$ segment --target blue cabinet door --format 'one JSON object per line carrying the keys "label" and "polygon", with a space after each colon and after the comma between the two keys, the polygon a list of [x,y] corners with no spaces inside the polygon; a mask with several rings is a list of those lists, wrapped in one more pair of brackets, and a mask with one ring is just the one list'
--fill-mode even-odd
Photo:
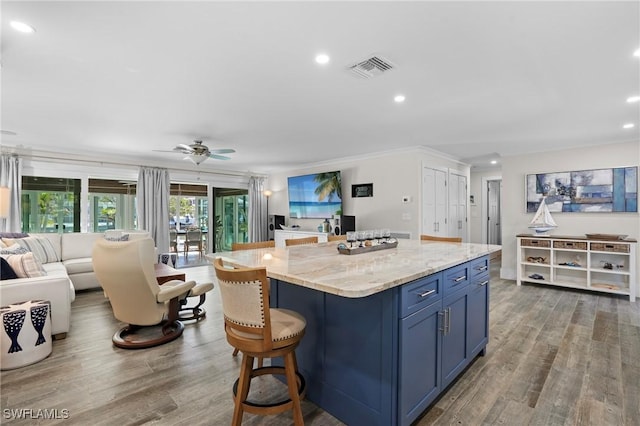
{"label": "blue cabinet door", "polygon": [[443,389],[467,366],[467,332],[468,293],[466,288],[462,290],[450,296],[446,297],[443,301],[444,324],[442,350],[442,385]]}
{"label": "blue cabinet door", "polygon": [[479,353],[484,354],[484,350],[488,342],[488,313],[489,291],[489,275],[485,274],[474,278],[469,290],[468,301],[469,306],[467,331],[469,352],[468,357],[471,359]]}
{"label": "blue cabinet door", "polygon": [[399,425],[408,425],[420,415],[438,395],[440,391],[441,373],[440,367],[441,347],[441,299],[405,318],[400,321],[399,385]]}

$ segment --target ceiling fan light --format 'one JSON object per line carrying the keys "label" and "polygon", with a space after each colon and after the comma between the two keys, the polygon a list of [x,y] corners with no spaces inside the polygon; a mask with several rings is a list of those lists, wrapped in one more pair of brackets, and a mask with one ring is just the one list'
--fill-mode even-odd
{"label": "ceiling fan light", "polygon": [[208,156],[195,154],[190,154],[185,157],[185,159],[191,161],[193,164],[198,165],[200,164],[208,158]]}

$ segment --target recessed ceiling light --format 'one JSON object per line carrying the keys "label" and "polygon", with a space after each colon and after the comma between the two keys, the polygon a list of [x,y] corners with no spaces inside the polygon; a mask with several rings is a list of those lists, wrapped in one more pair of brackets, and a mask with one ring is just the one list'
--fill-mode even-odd
{"label": "recessed ceiling light", "polygon": [[497,164],[497,160],[493,160],[489,163],[493,164]]}
{"label": "recessed ceiling light", "polygon": [[397,103],[401,103],[405,101],[406,97],[403,95],[397,95],[394,97],[394,101]]}
{"label": "recessed ceiling light", "polygon": [[35,29],[31,26],[25,23],[17,21],[11,21],[10,24],[13,29],[20,32],[27,33],[34,33]]}
{"label": "recessed ceiling light", "polygon": [[627,100],[628,103],[632,103],[639,102],[640,100],[640,96],[631,96],[633,97],[629,97]]}
{"label": "recessed ceiling light", "polygon": [[328,55],[324,54],[319,54],[315,57],[315,61],[319,64],[326,64],[330,61],[330,57]]}
{"label": "recessed ceiling light", "polygon": [[629,124],[624,124],[623,127],[625,129],[629,129],[634,127],[635,125],[632,123],[627,123]]}
{"label": "recessed ceiling light", "polygon": [[640,49],[639,49],[634,52],[634,56],[639,57],[640,57]]}

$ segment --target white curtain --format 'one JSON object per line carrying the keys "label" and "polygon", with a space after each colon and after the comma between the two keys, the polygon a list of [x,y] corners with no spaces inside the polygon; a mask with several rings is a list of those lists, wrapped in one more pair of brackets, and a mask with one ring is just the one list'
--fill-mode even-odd
{"label": "white curtain", "polygon": [[170,177],[167,169],[155,168],[141,167],[138,175],[137,192],[137,207],[138,229],[148,231],[155,242],[155,245],[161,254],[169,251],[169,208],[170,186]]}
{"label": "white curtain", "polygon": [[0,157],[0,186],[9,188],[9,214],[7,218],[0,218],[0,231],[7,232],[21,232],[21,203],[22,171],[22,159],[14,155],[2,154]]}
{"label": "white curtain", "polygon": [[266,200],[264,193],[265,177],[250,177],[248,190],[249,204],[248,212],[249,218],[248,228],[249,232],[249,242],[267,241],[268,233],[267,229],[268,223]]}

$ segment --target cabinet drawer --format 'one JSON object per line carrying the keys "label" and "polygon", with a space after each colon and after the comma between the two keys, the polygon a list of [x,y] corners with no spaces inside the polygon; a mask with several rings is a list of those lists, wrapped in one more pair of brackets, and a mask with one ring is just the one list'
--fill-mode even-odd
{"label": "cabinet drawer", "polygon": [[589,244],[592,251],[614,252],[619,253],[629,253],[631,247],[627,244],[603,243],[597,243],[593,242]]}
{"label": "cabinet drawer", "polygon": [[400,317],[403,318],[421,309],[442,298],[442,273],[436,273],[436,274],[428,276],[402,286],[400,292]]}
{"label": "cabinet drawer", "polygon": [[535,247],[539,247],[550,248],[550,241],[548,240],[528,239],[522,239],[521,241],[521,245],[524,246]]}
{"label": "cabinet drawer", "polygon": [[470,261],[470,277],[472,278],[482,274],[488,273],[489,269],[489,256],[485,256],[480,258]]}
{"label": "cabinet drawer", "polygon": [[553,246],[554,248],[565,249],[582,250],[586,250],[587,248],[587,243],[582,241],[564,241],[560,240],[562,241],[555,241],[553,242]]}
{"label": "cabinet drawer", "polygon": [[469,284],[469,269],[470,263],[465,263],[467,264],[460,265],[444,271],[443,274],[443,278],[444,296],[451,294],[465,287]]}
{"label": "cabinet drawer", "polygon": [[490,280],[488,272],[483,275],[477,275],[472,278],[471,283],[471,287],[473,288],[482,287],[488,285]]}

